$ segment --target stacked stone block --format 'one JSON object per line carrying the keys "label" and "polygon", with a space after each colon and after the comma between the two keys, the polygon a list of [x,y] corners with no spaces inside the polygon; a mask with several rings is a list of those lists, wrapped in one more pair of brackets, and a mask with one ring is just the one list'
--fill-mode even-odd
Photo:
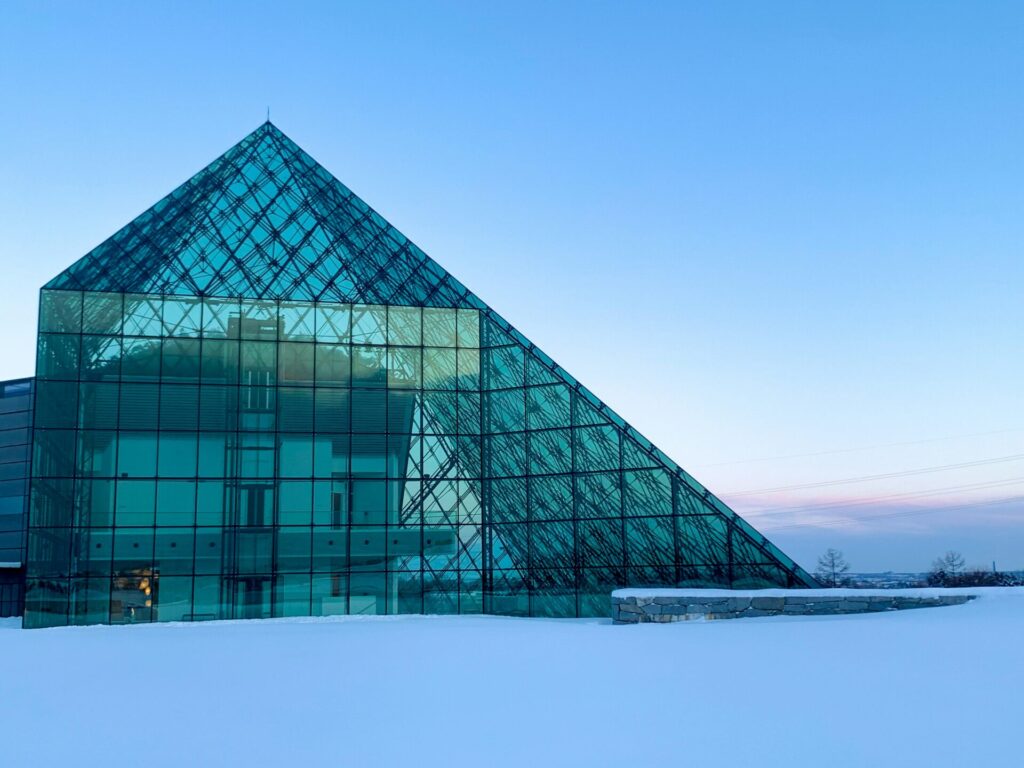
{"label": "stacked stone block", "polygon": [[828,596],[812,595],[707,597],[698,595],[634,596],[612,596],[612,619],[618,624],[656,622],[661,623],[699,619],[713,620],[780,615],[832,615],[877,612],[964,604],[975,597],[967,595],[918,596],[865,594]]}

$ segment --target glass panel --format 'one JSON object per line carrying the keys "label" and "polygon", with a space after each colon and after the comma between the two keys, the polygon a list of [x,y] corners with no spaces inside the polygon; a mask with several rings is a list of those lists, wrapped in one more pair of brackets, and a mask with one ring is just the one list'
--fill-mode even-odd
{"label": "glass panel", "polygon": [[196,382],[200,379],[201,350],[199,339],[175,338],[163,340],[162,347],[162,381]]}
{"label": "glass panel", "polygon": [[78,385],[73,382],[53,381],[36,381],[36,397],[34,421],[35,426],[42,428],[75,428],[77,421],[77,411]]}
{"label": "glass panel", "polygon": [[121,333],[122,323],[122,305],[123,295],[116,293],[86,293],[83,298],[82,333],[91,333],[107,335],[117,335]]}
{"label": "glass panel", "polygon": [[33,576],[58,577],[70,575],[70,554],[71,540],[70,529],[66,528],[29,529],[27,549],[28,563],[28,573]]}
{"label": "glass panel", "polygon": [[191,480],[160,480],[157,484],[157,498],[156,521],[157,526],[174,526],[193,525],[195,518],[196,492],[197,486],[196,482]]}
{"label": "glass panel", "polygon": [[109,574],[104,578],[82,579],[73,579],[71,583],[70,606],[70,619],[73,624],[84,625],[109,622],[110,586]]}
{"label": "glass panel", "polygon": [[351,485],[351,509],[352,523],[363,525],[382,524],[387,520],[386,497],[386,482],[377,480],[354,480]]}
{"label": "glass panel", "polygon": [[277,339],[279,335],[277,305],[275,301],[259,301],[243,300],[241,305],[240,334],[242,339]]}
{"label": "glass panel", "polygon": [[[120,394],[120,387],[115,383],[100,383],[84,382],[79,385],[78,424],[82,429],[116,429],[118,425],[118,418]],[[43,398],[48,396],[43,393],[42,382],[37,387],[37,409],[36,424],[42,426],[39,413],[43,410]]]}
{"label": "glass panel", "polygon": [[277,529],[277,569],[281,572],[294,572],[307,573],[311,570],[312,531],[311,527],[284,526]]}
{"label": "glass panel", "polygon": [[567,429],[530,432],[529,437],[530,459],[530,474],[544,474],[567,473],[572,472],[571,431]]}
{"label": "glass panel", "polygon": [[490,498],[490,514],[495,522],[522,522],[526,520],[526,477],[516,477],[503,480],[489,480],[486,485]]}
{"label": "glass panel", "polygon": [[283,525],[308,525],[312,523],[313,484],[309,481],[282,481],[279,486],[279,523]]}
{"label": "glass panel", "polygon": [[421,387],[421,350],[417,348],[409,348],[391,347],[388,354],[388,376],[387,387],[415,389]]}
{"label": "glass panel", "polygon": [[81,367],[80,374],[82,379],[117,381],[120,375],[122,348],[122,340],[117,337],[85,335],[81,339]]}
{"label": "glass panel", "polygon": [[520,431],[526,429],[526,408],[524,391],[520,389],[500,391],[486,394],[484,399],[485,409],[485,428],[490,432],[501,432]]}
{"label": "glass panel", "polygon": [[675,559],[673,524],[672,517],[653,517],[651,518],[633,518],[625,520],[625,536],[627,556],[631,565],[655,565],[673,563]]}
{"label": "glass panel", "polygon": [[314,527],[312,531],[312,570],[321,572],[325,571],[336,572],[346,567],[348,563],[347,549],[348,545],[348,536],[347,531],[334,528]]}
{"label": "glass panel", "polygon": [[457,380],[457,358],[455,349],[425,348],[423,352],[422,362],[423,370],[423,387],[430,389],[455,389]]}
{"label": "glass panel", "polygon": [[155,522],[156,483],[152,480],[118,480],[116,486],[116,499],[115,522],[116,526],[152,526]]}
{"label": "glass panel", "polygon": [[579,524],[579,555],[582,565],[586,567],[601,566],[614,566],[621,567],[625,565],[624,534],[622,520],[582,520]]}
{"label": "glass panel", "polygon": [[316,308],[316,340],[320,342],[349,343],[351,336],[351,323],[352,309],[350,305],[340,305],[318,304]]}
{"label": "glass panel", "polygon": [[313,435],[289,435],[281,437],[279,449],[279,466],[278,473],[280,477],[302,477],[309,478],[313,476]]}
{"label": "glass panel", "polygon": [[340,574],[335,573],[331,574],[314,574],[311,581],[311,614],[315,616],[344,615],[348,613],[348,579]]}
{"label": "glass panel", "polygon": [[[113,480],[78,480],[75,485],[76,504],[76,517],[77,525],[84,528],[94,527],[99,528],[105,528],[113,525],[114,517],[115,484]],[[110,551],[108,546],[105,553],[109,560]]]}
{"label": "glass panel", "polygon": [[478,390],[480,386],[480,354],[478,349],[459,349],[457,355],[457,364],[458,388],[466,390]]}
{"label": "glass panel", "polygon": [[[115,574],[143,574],[151,572],[153,557],[153,530],[149,528],[117,528],[114,534],[113,570]],[[144,586],[139,587],[144,590]]]}
{"label": "glass panel", "polygon": [[201,346],[201,377],[204,382],[215,383],[227,383],[234,384],[238,379],[239,342],[232,340],[210,339],[203,339]]}
{"label": "glass panel", "polygon": [[386,307],[354,305],[352,310],[351,343],[356,344],[367,344],[378,345],[385,344],[387,339],[386,326],[387,320]]}
{"label": "glass panel", "polygon": [[525,384],[524,371],[524,354],[522,348],[517,347],[501,347],[485,350],[482,355],[484,389],[501,389],[513,387],[521,387]]}
{"label": "glass panel", "polygon": [[351,428],[353,432],[380,432],[385,430],[386,418],[387,392],[378,390],[353,390],[351,394],[352,400],[352,413]]}
{"label": "glass panel", "polygon": [[278,428],[283,432],[311,432],[314,427],[314,393],[312,389],[293,387],[279,387],[278,392]]}
{"label": "glass panel", "polygon": [[422,310],[418,307],[404,307],[390,306],[388,310],[388,345],[420,346],[422,338]]}
{"label": "glass panel", "polygon": [[320,389],[315,390],[315,411],[314,418],[315,428],[318,433],[331,432],[348,432],[351,424],[351,416],[350,412],[351,396],[349,392],[344,390]]}
{"label": "glass panel", "polygon": [[123,325],[122,332],[127,336],[141,336],[160,337],[162,329],[162,300],[161,296],[129,294],[124,297],[123,314]]}
{"label": "glass panel", "polygon": [[330,344],[317,344],[315,350],[315,382],[317,386],[338,387],[348,387],[351,379],[351,352],[350,347]]}
{"label": "glass panel", "polygon": [[457,311],[457,337],[459,347],[467,347],[478,348],[480,345],[480,319],[478,310],[460,308]]}
{"label": "glass panel", "polygon": [[[75,466],[75,448],[76,434],[74,430],[49,430],[37,429],[34,436],[34,453],[32,465],[32,474],[36,477],[73,477]],[[18,471],[15,476],[18,480],[25,477],[27,466],[18,464]]]}
{"label": "glass panel", "polygon": [[171,576],[155,580],[156,590],[152,597],[155,614],[154,621],[177,621],[188,620],[192,618],[192,601],[193,579],[189,577]]}
{"label": "glass panel", "polygon": [[531,387],[526,390],[527,396],[527,410],[530,428],[535,429],[561,427],[567,427],[571,425],[569,389],[564,385]]}
{"label": "glass panel", "polygon": [[191,527],[161,527],[156,530],[155,537],[154,570],[162,576],[170,574],[193,574],[193,561],[194,549],[195,529]]}
{"label": "glass panel", "polygon": [[118,419],[118,426],[123,429],[155,429],[157,425],[157,418],[159,411],[159,384],[125,383],[120,388],[120,395]]}
{"label": "glass panel", "polygon": [[671,515],[673,510],[672,503],[672,487],[670,475],[665,470],[625,471],[624,476],[625,502],[624,507],[625,514],[635,516]]}
{"label": "glass panel", "polygon": [[195,536],[195,571],[196,575],[205,574],[220,574],[225,565],[222,561],[223,553],[223,531],[218,528],[197,528]]}
{"label": "glass panel", "polygon": [[198,434],[198,475],[202,477],[215,478],[225,476],[229,451],[229,447],[234,445],[234,436],[223,433],[210,432]]}
{"label": "glass panel", "polygon": [[596,471],[620,468],[618,433],[614,427],[587,427],[574,429],[574,452],[575,470],[580,471]]}
{"label": "glass panel", "polygon": [[74,291],[43,291],[40,296],[40,315],[39,328],[41,332],[80,333],[81,329],[82,293]]}
{"label": "glass panel", "polygon": [[[29,506],[29,527],[63,527],[71,524],[73,497],[73,481],[69,479],[34,479],[31,484],[31,496]],[[31,571],[31,561],[28,565]]]}
{"label": "glass panel", "polygon": [[197,430],[199,414],[199,389],[197,385],[175,384],[164,384],[160,391],[160,428],[167,430]]}
{"label": "glass panel", "polygon": [[203,302],[202,333],[204,338],[218,339],[229,338],[239,338],[240,302],[236,299],[206,298]]}
{"label": "glass panel", "polygon": [[456,347],[456,311],[451,309],[425,308],[423,312],[423,341],[425,346],[448,347]]}
{"label": "glass panel", "polygon": [[[227,617],[228,613],[221,600],[221,580],[219,576],[197,576],[194,580],[193,597],[193,613],[191,618],[197,621],[210,620]],[[197,553],[198,549],[198,534],[197,536]]]}
{"label": "glass panel", "polygon": [[277,347],[275,343],[259,341],[243,341],[240,348],[240,372],[239,383],[248,386],[256,385],[263,386],[271,386],[276,383],[277,355]]}
{"label": "glass panel", "polygon": [[202,303],[200,299],[192,297],[165,297],[163,303],[163,326],[161,334],[166,337],[180,337],[199,338],[202,328]]}
{"label": "glass panel", "polygon": [[316,348],[314,344],[296,342],[283,342],[278,345],[279,381],[283,384],[313,386],[315,374],[314,355]]}
{"label": "glass panel", "polygon": [[196,524],[200,526],[218,526],[224,523],[224,514],[225,494],[224,483],[220,481],[199,481],[196,485]]}
{"label": "glass panel", "polygon": [[458,430],[461,435],[476,435],[481,432],[482,406],[480,392],[463,392],[458,393]]}
{"label": "glass panel", "polygon": [[122,381],[137,381],[154,382],[159,380],[161,363],[161,342],[157,339],[133,337],[125,337],[122,342],[121,375]]}
{"label": "glass panel", "polygon": [[155,477],[157,468],[157,432],[135,432],[123,431],[118,434],[118,464],[117,475],[122,478]]}
{"label": "glass panel", "polygon": [[301,341],[309,342],[315,340],[316,321],[314,304],[305,302],[281,302],[279,309],[280,323],[280,338],[284,340]]}
{"label": "glass panel", "polygon": [[36,375],[39,379],[74,380],[78,379],[80,337],[76,335],[60,334],[40,334],[38,340],[37,362]]}
{"label": "glass panel", "polygon": [[352,348],[352,378],[353,386],[362,387],[385,387],[387,380],[387,348],[380,346],[357,346]]}
{"label": "glass panel", "polygon": [[565,520],[573,518],[573,484],[571,475],[554,475],[555,476],[529,478],[530,495],[530,519],[539,521],[546,520]]}
{"label": "glass panel", "polygon": [[278,577],[275,584],[275,616],[301,616],[316,615],[311,613],[310,599],[311,593],[311,578],[309,574],[285,574]]}
{"label": "glass panel", "polygon": [[622,516],[622,510],[620,480],[620,474],[616,472],[603,472],[601,473],[581,474],[575,475],[576,495],[575,500],[577,517],[584,518],[617,517]]}
{"label": "glass panel", "polygon": [[238,427],[237,416],[239,393],[239,388],[232,386],[202,386],[200,390],[199,415],[199,430],[204,431],[213,431],[234,430]]}

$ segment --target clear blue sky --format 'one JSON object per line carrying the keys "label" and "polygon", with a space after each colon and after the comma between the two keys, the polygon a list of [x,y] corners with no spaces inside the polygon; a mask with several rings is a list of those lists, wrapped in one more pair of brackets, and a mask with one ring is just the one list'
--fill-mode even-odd
{"label": "clear blue sky", "polygon": [[[919,569],[947,547],[961,549],[972,563],[1024,568],[1024,502],[996,502],[1024,494],[1022,383],[1024,196],[1024,5],[1017,3],[512,3],[507,5],[459,3],[6,3],[0,6],[0,319],[4,326],[0,378],[30,374],[38,287],[261,123],[268,105],[278,126],[641,430],[806,565],[830,544],[844,549],[856,569]],[[813,488],[791,486],[970,463],[982,464]]]}

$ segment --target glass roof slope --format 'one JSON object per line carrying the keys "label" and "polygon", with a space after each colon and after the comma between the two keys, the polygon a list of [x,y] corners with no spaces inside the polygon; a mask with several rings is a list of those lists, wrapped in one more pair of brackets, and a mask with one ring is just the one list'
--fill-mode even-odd
{"label": "glass roof slope", "polygon": [[178,295],[480,308],[483,304],[456,280],[268,121],[192,178],[46,284],[46,288]]}

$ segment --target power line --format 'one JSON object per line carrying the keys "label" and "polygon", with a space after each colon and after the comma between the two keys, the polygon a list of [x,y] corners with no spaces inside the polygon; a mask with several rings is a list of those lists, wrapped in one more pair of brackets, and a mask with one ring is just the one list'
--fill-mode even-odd
{"label": "power line", "polygon": [[960,439],[1018,432],[1024,431],[1024,428],[1011,428],[992,431],[971,433],[909,441],[903,441],[865,446],[836,449],[796,454],[791,454],[697,465],[693,466],[700,469],[756,463],[798,458],[803,458],[855,452],[884,448],[916,445]]}
{"label": "power line", "polygon": [[884,519],[915,516],[929,513],[955,511],[1015,502],[1024,502],[1024,496],[1014,496],[982,502],[948,507],[931,507],[923,509],[910,510],[866,516],[856,518],[850,517],[834,519],[815,523],[794,523],[771,527],[770,530],[775,531],[813,527],[829,527],[851,523]]}
{"label": "power line", "polygon": [[719,494],[724,497],[737,497],[786,491],[808,489],[839,485],[924,474],[1016,461],[1024,459],[1024,454],[1014,454],[994,458],[943,465],[938,465],[909,470],[871,475],[866,475],[833,480],[749,490]]}
{"label": "power line", "polygon": [[786,507],[770,508],[763,512],[748,512],[743,515],[752,520],[756,520],[786,514],[863,506],[900,499],[921,498],[946,493],[952,491],[974,490],[1011,485],[1024,482],[1024,477],[1017,477],[1004,480],[951,486],[927,491],[908,492],[887,495],[847,502],[835,502],[794,507]]}

